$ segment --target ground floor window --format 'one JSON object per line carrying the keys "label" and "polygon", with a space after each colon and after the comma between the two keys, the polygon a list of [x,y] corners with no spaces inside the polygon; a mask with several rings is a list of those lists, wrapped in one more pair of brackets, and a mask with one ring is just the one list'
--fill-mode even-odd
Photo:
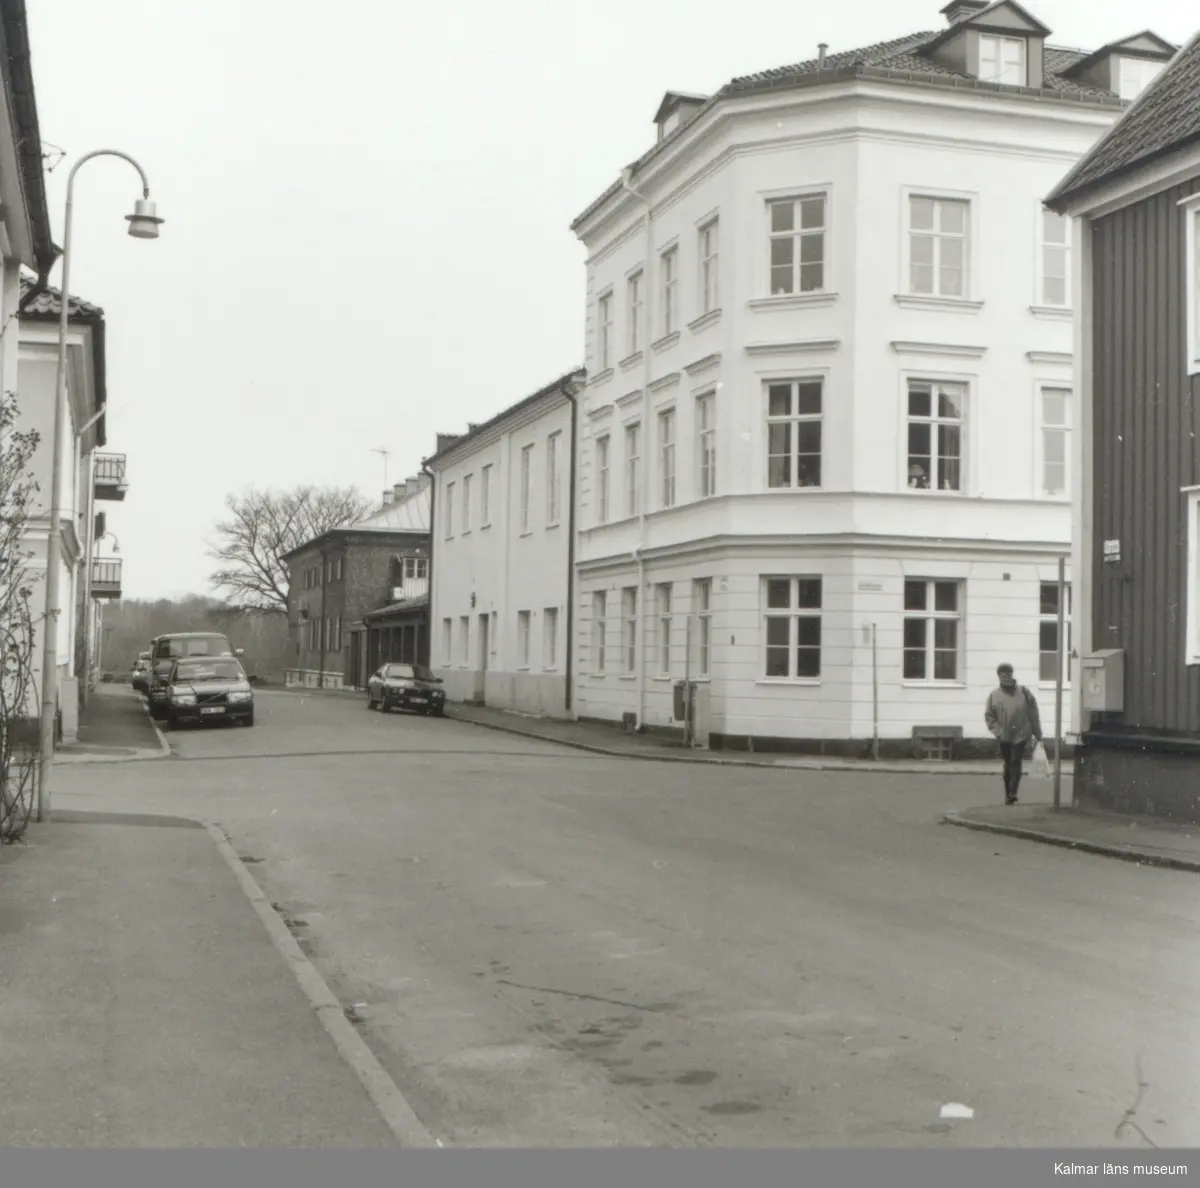
{"label": "ground floor window", "polygon": [[711,637],[712,625],[711,608],[712,584],[711,579],[696,579],[693,584],[693,599],[694,609],[697,619],[697,671],[700,678],[710,677],[711,655]]}
{"label": "ground floor window", "polygon": [[[1041,583],[1039,609],[1039,681],[1047,683],[1057,682],[1059,591],[1058,582]],[[1069,583],[1064,585],[1064,632],[1065,636],[1063,682],[1069,684],[1071,641],[1071,588]]]}
{"label": "ground floor window", "polygon": [[959,682],[961,670],[962,583],[955,580],[910,579],[904,582],[903,678],[907,681],[922,682]]}
{"label": "ground floor window", "polygon": [[607,657],[606,653],[607,637],[607,600],[605,591],[595,591],[593,595],[593,637],[594,657],[593,672],[601,675],[606,672]]}
{"label": "ground floor window", "polygon": [[769,679],[818,679],[821,673],[822,617],[823,580],[819,577],[766,577],[764,581],[764,627],[765,649],[764,674]]}

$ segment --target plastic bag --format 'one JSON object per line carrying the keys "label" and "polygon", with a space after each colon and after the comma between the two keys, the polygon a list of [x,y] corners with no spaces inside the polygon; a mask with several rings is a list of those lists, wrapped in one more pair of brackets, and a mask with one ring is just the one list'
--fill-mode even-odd
{"label": "plastic bag", "polygon": [[1049,778],[1050,770],[1048,759],[1044,745],[1039,742],[1034,747],[1031,766],[1031,775],[1035,778]]}

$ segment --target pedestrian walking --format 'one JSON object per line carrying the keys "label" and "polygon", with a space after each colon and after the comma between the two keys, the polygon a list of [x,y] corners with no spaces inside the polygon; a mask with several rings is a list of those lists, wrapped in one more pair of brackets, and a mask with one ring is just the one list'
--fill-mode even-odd
{"label": "pedestrian walking", "polygon": [[1039,745],[1042,741],[1042,729],[1038,707],[1035,697],[1026,687],[1016,682],[1013,665],[1005,663],[998,667],[999,686],[989,696],[985,710],[985,721],[989,730],[998,741],[1003,762],[1003,773],[1006,804],[1016,804],[1022,773],[1022,763],[1026,748],[1031,738]]}

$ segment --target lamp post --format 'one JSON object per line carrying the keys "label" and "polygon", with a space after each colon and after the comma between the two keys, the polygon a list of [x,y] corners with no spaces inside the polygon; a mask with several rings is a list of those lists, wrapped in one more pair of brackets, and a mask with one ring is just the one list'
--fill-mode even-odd
{"label": "lamp post", "polygon": [[50,525],[48,537],[45,606],[43,618],[43,651],[39,762],[37,789],[36,820],[40,823],[48,820],[51,800],[50,777],[54,753],[56,716],[58,703],[58,631],[60,575],[62,546],[60,500],[63,429],[68,420],[66,374],[67,337],[69,332],[70,266],[74,182],[79,169],[86,162],[98,156],[115,156],[127,161],[136,169],[142,182],[143,196],[136,200],[134,214],[126,216],[131,236],[144,239],[157,238],[162,220],[156,214],[155,203],[149,199],[150,188],[144,170],[131,156],[117,150],[103,149],[84,154],[73,166],[68,177],[63,239],[61,297],[52,448],[52,468],[50,492]]}

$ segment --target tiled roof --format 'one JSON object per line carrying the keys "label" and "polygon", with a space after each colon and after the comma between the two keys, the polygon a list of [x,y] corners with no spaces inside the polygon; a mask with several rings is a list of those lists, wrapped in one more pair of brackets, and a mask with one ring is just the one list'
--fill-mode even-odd
{"label": "tiled roof", "polygon": [[1200,33],[1196,34],[1109,130],[1067,175],[1047,200],[1047,205],[1060,211],[1082,192],[1200,139]]}
{"label": "tiled roof", "polygon": [[[61,291],[52,287],[48,287],[22,309],[22,315],[37,318],[59,318],[61,314]],[[69,317],[96,320],[104,318],[104,312],[102,308],[77,297],[71,297],[69,311]],[[20,279],[21,299],[23,300],[35,289],[35,282],[23,275]]]}
{"label": "tiled roof", "polygon": [[405,613],[420,609],[428,605],[429,601],[428,593],[394,602],[366,613],[363,616],[364,622],[374,622],[393,615]]}
{"label": "tiled roof", "polygon": [[430,487],[425,486],[396,503],[389,504],[350,526],[355,531],[399,531],[428,532],[430,528]]}

